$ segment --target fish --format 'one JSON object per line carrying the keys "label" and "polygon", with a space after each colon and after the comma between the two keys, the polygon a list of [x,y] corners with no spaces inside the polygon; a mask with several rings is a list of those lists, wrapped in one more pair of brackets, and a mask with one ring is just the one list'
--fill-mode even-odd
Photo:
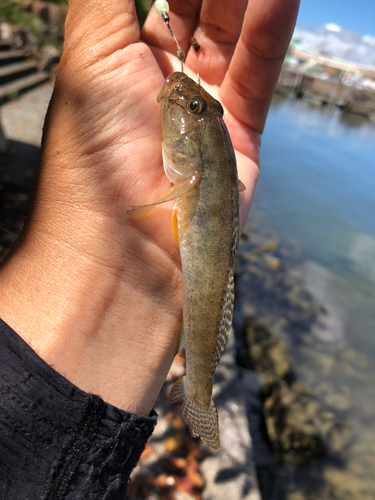
{"label": "fish", "polygon": [[234,299],[234,263],[239,240],[239,191],[246,188],[238,178],[236,160],[230,137],[223,119],[224,112],[221,104],[201,86],[182,72],[174,72],[166,79],[157,99],[161,106],[161,120],[163,136],[162,151],[164,170],[167,178],[174,184],[161,199],[151,204],[134,208],[127,213],[131,217],[141,217],[147,215],[156,205],[175,199],[175,205],[172,216],[172,229],[180,250],[183,279],[183,332],[179,350],[184,344],[186,349],[186,374],[175,382],[169,394],[169,401],[174,402],[183,398],[181,415],[194,437],[200,436],[203,441],[215,450],[220,449],[218,414],[212,396],[214,372],[224,350],[232,322]]}

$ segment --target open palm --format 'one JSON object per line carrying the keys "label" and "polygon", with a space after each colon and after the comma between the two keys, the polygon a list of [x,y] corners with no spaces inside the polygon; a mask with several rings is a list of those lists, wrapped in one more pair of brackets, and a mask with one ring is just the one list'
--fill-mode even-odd
{"label": "open palm", "polygon": [[[45,126],[37,193],[31,214],[17,249],[2,270],[0,315],[47,361],[82,389],[100,395],[107,401],[126,410],[147,415],[163,383],[176,349],[182,314],[182,281],[179,254],[170,227],[171,206],[159,206],[147,219],[129,220],[125,213],[130,207],[155,202],[169,186],[162,167],[160,109],[156,99],[167,74],[180,69],[175,44],[153,7],[140,34],[132,0],[70,0],[63,53]],[[199,74],[204,87],[223,103],[225,120],[237,155],[239,176],[246,187],[240,198],[240,217],[243,225],[246,219],[259,169],[259,138],[264,126],[272,94],[293,29],[299,0],[170,0],[171,26],[187,56],[184,68],[193,79]],[[191,35],[197,39],[203,49],[196,53],[190,46]]]}
{"label": "open palm", "polygon": [[[95,194],[106,200],[112,215],[125,219],[125,211],[132,205],[149,203],[159,198],[169,185],[162,168],[160,110],[156,98],[166,76],[181,67],[176,55],[176,45],[153,7],[148,16],[140,38],[132,2],[114,2],[108,11],[102,12],[87,2],[86,8],[73,4],[67,24],[67,45],[63,62],[64,86],[69,79],[75,82],[72,92],[77,114],[72,113],[65,127],[77,146],[76,154],[101,156],[97,169],[91,167],[86,184],[91,195],[92,182],[97,183],[98,190]],[[198,73],[203,86],[223,104],[226,111],[224,115],[237,156],[239,176],[248,189],[241,195],[241,223],[246,219],[258,173],[259,134],[263,129],[270,101],[295,20],[297,1],[280,2],[275,0],[264,2],[231,1],[225,0],[183,1],[170,1],[171,24],[186,54],[185,71],[194,79]],[[176,256],[169,224],[170,211],[161,206],[152,216],[152,220],[136,223],[137,229],[146,233]],[[191,36],[195,36],[203,48],[196,53],[190,45]]]}

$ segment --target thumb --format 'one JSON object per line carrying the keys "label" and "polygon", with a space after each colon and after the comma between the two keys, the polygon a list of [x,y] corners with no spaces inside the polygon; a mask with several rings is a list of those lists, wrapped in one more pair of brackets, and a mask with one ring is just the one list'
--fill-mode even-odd
{"label": "thumb", "polygon": [[81,65],[92,64],[139,40],[140,31],[135,8],[134,0],[103,0],[99,2],[95,0],[70,0],[65,27],[65,38],[63,59],[62,63],[73,54],[81,59]]}

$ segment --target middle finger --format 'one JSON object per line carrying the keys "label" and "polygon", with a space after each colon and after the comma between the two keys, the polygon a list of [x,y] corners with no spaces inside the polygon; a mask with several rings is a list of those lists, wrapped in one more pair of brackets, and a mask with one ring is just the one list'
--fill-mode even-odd
{"label": "middle finger", "polygon": [[207,83],[211,84],[220,85],[228,68],[239,37],[248,0],[204,0],[202,5],[199,23],[194,33],[194,37],[201,47],[198,51],[190,49],[187,59],[187,64],[194,72],[199,74]]}

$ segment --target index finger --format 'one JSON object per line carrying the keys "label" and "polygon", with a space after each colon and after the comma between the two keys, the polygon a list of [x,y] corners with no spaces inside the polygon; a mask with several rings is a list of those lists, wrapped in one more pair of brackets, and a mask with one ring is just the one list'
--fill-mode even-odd
{"label": "index finger", "polygon": [[[190,39],[197,25],[199,18],[202,0],[169,0],[170,12],[169,10],[171,28],[176,36],[180,45],[187,54],[190,46]],[[149,12],[144,25],[141,36],[143,41],[155,47],[166,51],[172,54],[176,54],[176,45],[165,26],[160,17],[156,12],[154,3]]]}
{"label": "index finger", "polygon": [[229,111],[239,120],[259,133],[263,131],[268,111],[284,58],[294,29],[299,7],[299,0],[249,0],[240,37],[227,73],[220,90],[220,98]]}

